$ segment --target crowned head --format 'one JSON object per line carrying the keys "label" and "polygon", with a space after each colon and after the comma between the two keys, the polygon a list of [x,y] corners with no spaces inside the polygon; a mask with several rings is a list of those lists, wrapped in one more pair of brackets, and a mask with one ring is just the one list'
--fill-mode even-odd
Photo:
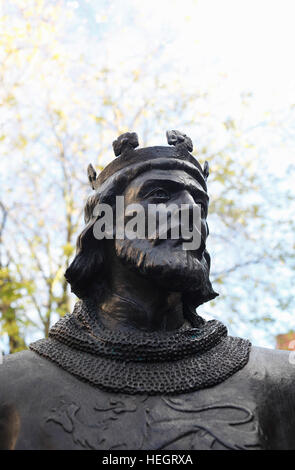
{"label": "crowned head", "polygon": [[[94,192],[88,199],[85,206],[85,218],[86,226],[78,238],[76,255],[65,275],[75,294],[82,299],[96,296],[102,296],[108,288],[107,265],[110,261],[108,253],[112,252],[124,266],[151,282],[167,290],[181,292],[185,311],[192,311],[199,305],[216,297],[209,278],[210,266],[210,257],[206,249],[206,240],[209,233],[207,222],[208,207],[207,180],[209,173],[208,162],[202,167],[196,158],[192,155],[193,147],[191,139],[183,133],[173,130],[166,133],[169,146],[158,146],[139,148],[137,133],[126,133],[118,137],[112,144],[116,158],[98,175],[91,164],[88,168],[88,178]],[[148,229],[142,238],[118,236],[118,218],[113,218],[113,237],[97,238],[94,230],[102,215],[96,211],[99,204],[108,204],[116,213],[118,197],[123,198],[124,204],[123,225],[130,223],[130,213],[125,208],[139,206],[144,209],[144,226],[147,227],[149,210],[151,206],[159,205],[164,208],[172,204],[175,208],[187,206],[189,214],[187,220],[191,223],[190,218],[195,208],[199,208],[199,224],[200,244],[192,249],[183,249],[183,235],[178,238],[169,237],[159,237],[159,218],[156,217],[156,234],[151,237]]]}

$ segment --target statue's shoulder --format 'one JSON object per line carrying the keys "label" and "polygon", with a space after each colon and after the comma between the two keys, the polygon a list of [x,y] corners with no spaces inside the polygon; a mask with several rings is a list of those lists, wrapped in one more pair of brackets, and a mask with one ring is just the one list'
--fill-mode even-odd
{"label": "statue's shoulder", "polygon": [[30,350],[26,350],[9,355],[3,357],[2,363],[0,365],[0,404],[7,401],[18,401],[22,397],[26,396],[33,399],[34,395],[38,396],[38,392],[54,387],[56,390],[62,387],[65,380],[70,379],[70,375],[47,360]]}
{"label": "statue's shoulder", "polygon": [[265,448],[270,449],[294,449],[295,435],[295,351],[275,350],[263,348],[253,347],[250,356],[245,372],[247,375],[250,395],[255,398],[256,407],[259,419],[260,433],[264,441]]}
{"label": "statue's shoulder", "polygon": [[6,376],[12,378],[15,376],[31,376],[46,364],[49,362],[34,352],[30,350],[23,350],[23,351],[3,356],[0,366],[0,374],[1,378],[6,377]]}
{"label": "statue's shoulder", "polygon": [[250,358],[248,358],[252,361],[256,361],[264,363],[266,361],[268,362],[283,363],[287,362],[287,364],[290,364],[289,359],[290,355],[290,351],[275,349],[266,348],[262,347],[252,346],[250,352]]}
{"label": "statue's shoulder", "polygon": [[280,382],[283,379],[288,382],[289,380],[295,383],[295,352],[291,351],[272,349],[252,346],[247,367],[247,368],[251,370],[252,375],[254,374],[263,375],[271,380]]}
{"label": "statue's shoulder", "polygon": [[19,377],[20,381],[24,377],[30,376],[32,372],[36,371],[36,367],[39,368],[44,360],[31,350],[23,350],[23,351],[7,355],[2,356],[2,360],[0,366],[0,371],[1,383],[4,383],[5,379],[12,380],[15,378]]}

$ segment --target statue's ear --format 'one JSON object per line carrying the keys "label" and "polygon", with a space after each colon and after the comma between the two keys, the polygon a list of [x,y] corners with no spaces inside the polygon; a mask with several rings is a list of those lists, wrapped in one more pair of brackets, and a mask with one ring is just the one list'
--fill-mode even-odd
{"label": "statue's ear", "polygon": [[93,294],[95,289],[94,284],[98,285],[103,278],[103,240],[97,240],[93,234],[93,224],[89,224],[78,237],[77,242],[77,251],[75,257],[65,273],[65,277],[71,286],[71,291],[76,294],[80,298],[88,297]]}

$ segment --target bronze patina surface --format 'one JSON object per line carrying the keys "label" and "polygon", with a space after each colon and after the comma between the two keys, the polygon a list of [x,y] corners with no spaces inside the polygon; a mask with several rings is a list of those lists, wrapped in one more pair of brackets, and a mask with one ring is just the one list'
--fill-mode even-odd
{"label": "bronze patina surface", "polygon": [[[210,281],[210,256],[206,249],[206,240],[209,233],[207,222],[209,198],[207,193],[208,163],[202,167],[192,153],[193,146],[190,137],[177,131],[168,131],[167,136],[169,146],[138,148],[138,139],[135,133],[122,134],[113,144],[116,157],[98,176],[91,164],[88,169],[88,176],[93,192],[85,204],[85,227],[78,238],[76,255],[64,275],[79,299],[73,311],[52,326],[48,338],[32,343],[29,350],[6,356],[0,368],[0,449],[148,449],[152,450],[249,449],[295,449],[295,370],[286,351],[275,351],[251,346],[248,340],[228,336],[226,327],[219,320],[206,321],[197,314],[198,306],[217,297]],[[191,215],[196,205],[200,208],[200,245],[192,251],[180,248],[183,240],[153,238],[134,239],[116,237],[117,224],[114,225],[114,237],[98,239],[93,229],[100,216],[96,212],[97,204],[116,205],[116,196],[123,196],[126,205],[139,204],[146,209],[151,204],[186,204]],[[124,223],[128,223],[131,215],[125,214]]]}

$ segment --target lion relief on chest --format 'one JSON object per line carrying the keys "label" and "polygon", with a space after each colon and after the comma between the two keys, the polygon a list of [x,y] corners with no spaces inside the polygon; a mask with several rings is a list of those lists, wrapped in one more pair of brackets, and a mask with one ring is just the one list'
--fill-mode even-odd
{"label": "lion relief on chest", "polygon": [[258,423],[253,412],[248,406],[240,404],[222,402],[197,405],[191,396],[171,397],[158,397],[122,395],[112,396],[106,395],[90,404],[83,404],[75,402],[61,401],[45,418],[45,424],[52,423],[62,428],[64,432],[70,435],[75,447],[84,449],[121,450],[135,449],[152,450],[185,450],[196,450],[223,449],[242,450],[259,449]]}

